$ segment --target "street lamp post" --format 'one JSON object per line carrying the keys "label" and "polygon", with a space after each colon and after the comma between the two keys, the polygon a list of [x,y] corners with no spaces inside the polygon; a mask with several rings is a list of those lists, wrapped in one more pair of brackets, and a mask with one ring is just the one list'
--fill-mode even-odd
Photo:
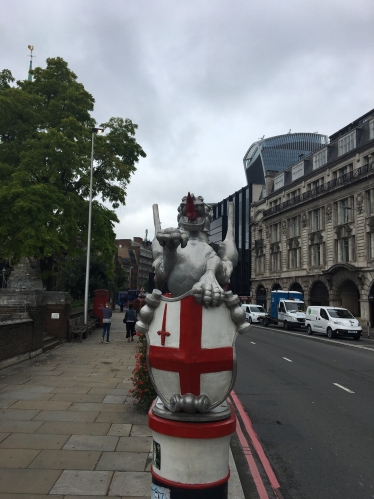
{"label": "street lamp post", "polygon": [[93,127],[92,130],[92,137],[91,158],[90,177],[89,200],[88,230],[87,251],[86,269],[85,290],[84,315],[84,324],[87,324],[88,314],[88,306],[89,284],[90,258],[91,236],[91,230],[92,208],[92,197],[93,175],[94,147],[94,140],[95,134],[99,134],[103,133],[104,129]]}

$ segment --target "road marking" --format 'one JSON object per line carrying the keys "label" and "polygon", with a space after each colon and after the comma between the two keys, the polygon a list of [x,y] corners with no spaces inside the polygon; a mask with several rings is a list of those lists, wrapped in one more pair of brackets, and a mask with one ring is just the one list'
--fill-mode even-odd
{"label": "road marking", "polygon": [[234,390],[232,390],[230,395],[234,405],[239,413],[243,422],[245,428],[249,436],[251,443],[259,458],[267,476],[269,480],[271,486],[277,497],[281,495],[276,493],[279,492],[280,494],[280,485],[268,460],[263,449],[259,439],[256,433],[253,428],[252,422],[246,412]]}
{"label": "road marking", "polygon": [[285,357],[283,357],[283,359],[289,362],[293,362],[293,361]]}
{"label": "road marking", "polygon": [[332,383],[336,386],[350,393],[356,393],[347,388],[337,383]]}
{"label": "road marking", "polygon": [[277,332],[290,335],[297,336],[313,341],[320,341],[330,343],[341,346],[346,347],[374,351],[374,348],[369,347],[350,344],[337,342],[336,340],[331,340],[327,338],[315,336],[309,336],[305,334],[286,331],[284,329],[280,329],[268,327],[260,326],[256,326],[262,329],[266,329],[270,331]]}
{"label": "road marking", "polygon": [[257,343],[251,341],[250,343],[255,344]]}

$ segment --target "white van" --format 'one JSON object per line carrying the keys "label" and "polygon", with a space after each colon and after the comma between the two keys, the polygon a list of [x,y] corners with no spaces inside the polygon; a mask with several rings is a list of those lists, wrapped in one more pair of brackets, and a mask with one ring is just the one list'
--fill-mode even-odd
{"label": "white van", "polygon": [[242,307],[246,314],[246,319],[249,323],[258,322],[259,322],[259,317],[263,317],[267,315],[265,310],[261,305],[249,304],[242,304],[241,307]]}
{"label": "white van", "polygon": [[329,338],[333,338],[336,336],[352,336],[356,341],[360,339],[362,332],[362,328],[358,320],[346,309],[338,307],[326,306],[311,306],[307,308],[306,317],[306,326],[308,334],[311,335],[315,332],[326,333]]}

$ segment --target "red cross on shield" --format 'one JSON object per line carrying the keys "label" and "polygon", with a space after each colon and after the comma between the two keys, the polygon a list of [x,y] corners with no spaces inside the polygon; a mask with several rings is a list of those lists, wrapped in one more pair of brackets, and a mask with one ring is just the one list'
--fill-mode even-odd
{"label": "red cross on shield", "polygon": [[[213,407],[227,396],[232,387],[234,366],[234,341],[236,333],[236,325],[232,320],[229,310],[224,303],[219,307],[213,307],[206,309],[197,303],[193,296],[188,296],[180,300],[174,300],[163,297],[161,302],[156,311],[148,333],[149,346],[147,358],[151,376],[158,394],[164,402],[168,404],[171,396],[176,393],[183,395],[187,393],[191,393],[198,396],[204,392],[209,398]],[[161,338],[166,341],[162,346]]]}

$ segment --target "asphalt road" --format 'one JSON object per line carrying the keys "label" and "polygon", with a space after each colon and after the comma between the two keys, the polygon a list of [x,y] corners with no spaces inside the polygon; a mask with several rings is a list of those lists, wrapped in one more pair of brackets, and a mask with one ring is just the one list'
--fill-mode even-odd
{"label": "asphalt road", "polygon": [[[237,339],[236,348],[238,363],[238,371],[235,390],[251,420],[281,486],[282,495],[286,499],[374,499],[374,342],[369,340],[357,342],[350,339],[326,340],[322,337],[309,337],[303,333],[294,335],[270,329],[253,326],[251,332]],[[359,346],[373,349],[355,348]]]}

